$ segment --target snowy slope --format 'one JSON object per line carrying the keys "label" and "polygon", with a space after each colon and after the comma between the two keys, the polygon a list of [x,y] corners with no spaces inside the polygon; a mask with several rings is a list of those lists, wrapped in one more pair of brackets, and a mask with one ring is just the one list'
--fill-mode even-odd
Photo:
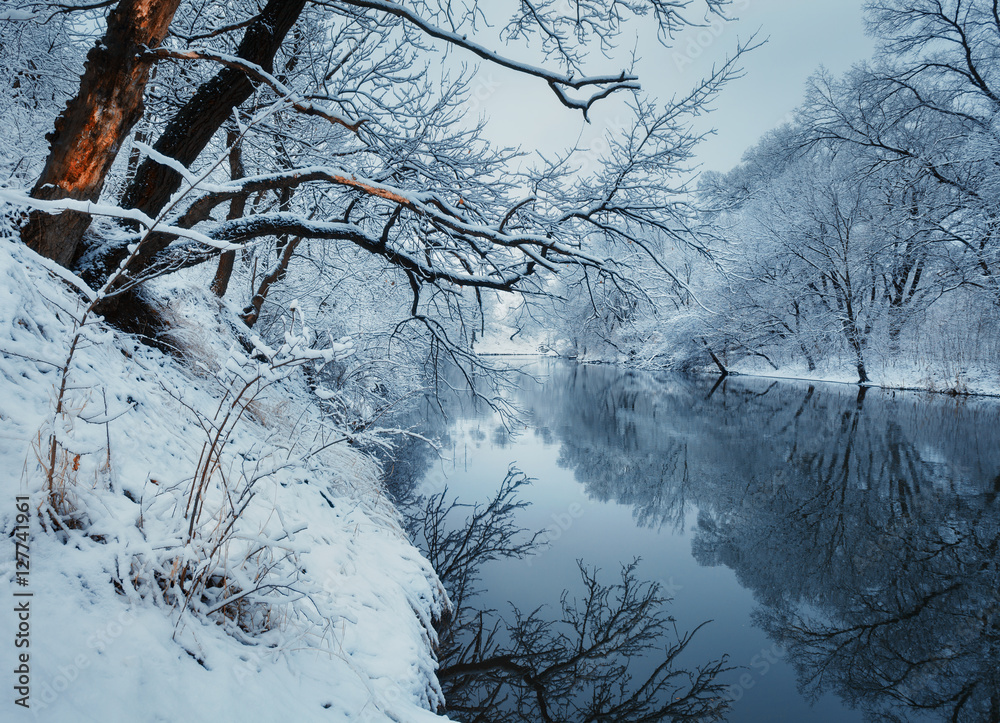
{"label": "snowy slope", "polygon": [[[10,238],[0,239],[0,513],[6,550],[0,558],[3,634],[0,664],[5,673],[3,720],[84,721],[443,721],[430,711],[442,703],[435,673],[433,622],[446,613],[448,600],[430,565],[406,539],[395,511],[381,494],[377,465],[328,430],[298,372],[280,379],[254,402],[229,437],[217,470],[211,475],[195,537],[189,541],[185,504],[210,425],[226,390],[227,370],[253,367],[221,322],[219,303],[197,288],[177,285],[159,290],[185,360],[153,350],[100,324],[88,326],[68,376],[67,413],[52,418],[60,374],[81,301],[30,251]],[[30,570],[26,586],[15,586],[15,499],[21,494],[30,497]],[[54,476],[62,523],[43,520],[49,435],[54,428],[60,442]],[[11,683],[19,652],[29,652],[30,710],[14,706]],[[177,569],[199,570],[208,582],[189,604],[177,604]],[[30,648],[15,649],[14,600],[30,604]],[[226,505],[234,499],[247,505],[230,531],[224,530]]]}

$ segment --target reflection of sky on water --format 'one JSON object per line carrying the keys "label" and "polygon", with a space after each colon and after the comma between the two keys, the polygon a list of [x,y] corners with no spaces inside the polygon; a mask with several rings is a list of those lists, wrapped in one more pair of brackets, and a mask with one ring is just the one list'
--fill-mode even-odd
{"label": "reflection of sky on water", "polygon": [[[864,718],[842,706],[843,697],[879,707],[895,700],[876,691],[880,672],[893,671],[902,678],[890,691],[925,704],[971,689],[968,705],[986,705],[997,690],[997,555],[997,473],[1000,469],[997,404],[872,390],[860,399],[856,388],[734,379],[713,390],[714,380],[635,374],[611,368],[552,364],[545,385],[524,384],[517,401],[531,412],[530,424],[509,434],[490,413],[460,415],[449,428],[448,462],[433,464],[424,485],[446,484],[463,499],[484,499],[496,488],[511,462],[537,480],[526,495],[533,504],[520,519],[525,527],[548,530],[549,546],[529,562],[498,562],[487,567],[484,605],[504,610],[509,599],[524,609],[557,604],[561,590],[577,586],[576,558],[616,575],[619,562],[642,556],[641,576],[661,582],[676,598],[671,610],[683,630],[711,618],[688,651],[690,663],[728,653],[732,664],[748,668],[731,674],[739,698],[730,721],[850,721]],[[775,650],[775,635],[789,648],[793,664],[766,665],[762,654]],[[808,691],[823,693],[813,709],[796,690],[796,667],[802,682],[824,673]],[[908,659],[904,675],[894,657]],[[961,720],[984,720],[974,711]],[[904,720],[917,716],[899,707]]]}

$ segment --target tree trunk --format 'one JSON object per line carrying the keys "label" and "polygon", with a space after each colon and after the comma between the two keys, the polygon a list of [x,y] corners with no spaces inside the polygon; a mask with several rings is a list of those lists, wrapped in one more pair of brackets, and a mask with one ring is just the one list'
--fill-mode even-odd
{"label": "tree trunk", "polygon": [[[219,298],[224,297],[230,281],[234,267],[236,254],[235,250],[226,250],[220,256],[216,274],[211,285],[211,289]],[[239,143],[238,133],[234,130],[230,130],[227,134],[227,143],[230,147],[230,178],[235,181],[246,176],[242,160],[242,149]],[[229,203],[228,220],[234,220],[240,218],[244,215],[247,197],[244,193],[233,198]]]}
{"label": "tree trunk", "polygon": [[244,308],[241,318],[248,328],[252,328],[259,318],[264,303],[272,286],[285,278],[287,270],[296,249],[301,241],[301,237],[295,237],[288,242],[282,250],[277,264],[262,280],[248,307]]}
{"label": "tree trunk", "polygon": [[808,346],[804,342],[800,342],[799,345],[802,352],[807,363],[807,368],[810,373],[816,371],[816,366],[814,358],[809,350]]}
{"label": "tree trunk", "polygon": [[[56,120],[54,133],[49,134],[50,152],[40,177],[31,193],[33,198],[44,200],[70,199],[88,201],[97,201],[123,140],[143,114],[143,98],[150,65],[139,58],[142,47],[157,47],[164,38],[180,0],[122,0],[109,14],[105,35],[88,53],[79,91]],[[82,237],[90,222],[90,215],[71,210],[54,216],[34,210],[20,234],[29,247],[64,266],[73,263]]]}
{"label": "tree trunk", "polygon": [[853,327],[849,333],[849,342],[855,356],[856,368],[859,377],[858,383],[862,385],[867,384],[870,380],[867,373],[864,355],[866,343],[866,339],[860,335],[860,331]]}
{"label": "tree trunk", "polygon": [[[252,95],[254,86],[244,72],[226,66],[211,79],[200,86],[193,97],[174,116],[155,145],[155,150],[188,166],[198,158],[218,130],[230,119],[232,112]],[[236,53],[242,59],[260,66],[270,73],[274,58],[286,35],[301,13],[306,0],[271,0],[248,28]],[[162,210],[173,193],[179,189],[182,179],[176,171],[147,158],[140,166],[134,179],[123,195],[121,206],[138,209],[154,217]]]}
{"label": "tree trunk", "polygon": [[[226,66],[214,77],[200,86],[193,97],[176,113],[154,146],[155,150],[188,166],[196,160],[217,132],[231,117],[234,110],[251,96],[255,87],[242,71]],[[236,53],[239,57],[270,71],[276,54],[286,35],[301,13],[306,0],[270,0],[265,7],[249,26]],[[172,169],[148,158],[139,167],[133,180],[122,197],[121,205],[126,208],[136,208],[153,217],[157,216],[180,186],[183,178]],[[127,256],[129,251],[120,245],[97,250],[88,257],[87,268],[76,269],[82,277],[92,283],[97,279],[104,280]],[[145,237],[129,265],[128,274],[132,279],[139,278],[141,274],[174,239],[168,234],[155,232]]]}
{"label": "tree trunk", "polygon": [[713,361],[719,369],[721,377],[726,377],[731,373],[711,348],[705,339],[701,339],[701,341]]}
{"label": "tree trunk", "polygon": [[867,373],[864,361],[859,357],[856,367],[859,379],[858,380],[858,384],[863,385],[867,384],[870,380]]}
{"label": "tree trunk", "polygon": [[889,355],[893,358],[899,357],[901,345],[900,342],[903,324],[903,310],[891,305],[888,310],[888,347]]}

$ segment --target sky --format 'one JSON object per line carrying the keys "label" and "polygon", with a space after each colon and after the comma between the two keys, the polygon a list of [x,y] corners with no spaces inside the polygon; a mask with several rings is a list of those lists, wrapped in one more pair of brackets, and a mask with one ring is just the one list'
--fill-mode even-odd
{"label": "sky", "polygon": [[[862,0],[733,0],[733,13],[738,19],[708,27],[691,28],[677,36],[670,49],[643,35],[643,22],[628,36],[621,36],[623,50],[637,49],[639,57],[636,67],[644,91],[664,102],[691,89],[737,46],[755,33],[767,43],[744,57],[745,77],[727,86],[713,104],[715,110],[701,121],[702,132],[715,128],[718,133],[701,144],[697,161],[703,170],[727,170],[738,164],[744,151],[770,129],[782,124],[801,101],[807,80],[821,65],[838,74],[871,56],[875,42],[865,34]],[[603,100],[592,113],[592,124],[587,124],[578,112],[562,108],[544,83],[513,77],[502,70],[482,66],[473,89],[472,111],[487,115],[489,136],[498,143],[530,149],[553,149],[575,143],[583,149],[599,144],[600,135],[628,117],[621,99]],[[617,72],[622,69],[620,61],[593,55],[592,72]]]}
{"label": "sky", "polygon": [[[780,125],[801,102],[807,80],[821,65],[836,73],[847,71],[853,65],[869,58],[874,50],[874,40],[865,34],[863,0],[737,0],[737,5],[745,5],[745,10],[739,10],[740,20],[733,22],[705,54],[717,56],[729,51],[738,37],[742,40],[759,28],[761,38],[768,38],[767,43],[747,56],[745,64],[746,76],[725,89],[716,103],[716,111],[707,118],[718,131],[718,135],[705,143],[700,156],[707,169],[726,170],[739,162],[742,153],[768,130]],[[690,84],[698,80],[693,73],[684,79]],[[704,65],[693,70],[704,72]]]}

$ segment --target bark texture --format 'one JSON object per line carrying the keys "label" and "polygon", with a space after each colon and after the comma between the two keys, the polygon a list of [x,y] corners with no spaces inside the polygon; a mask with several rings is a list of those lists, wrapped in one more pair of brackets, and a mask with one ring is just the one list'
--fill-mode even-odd
{"label": "bark texture", "polygon": [[301,237],[295,237],[285,244],[281,252],[278,262],[262,280],[251,302],[243,311],[241,318],[248,328],[252,328],[259,318],[262,309],[271,288],[274,284],[284,280],[290,263],[296,249],[301,241]]}
{"label": "bark texture", "polygon": [[[251,97],[254,90],[252,81],[241,69],[226,66],[197,89],[194,95],[173,117],[154,146],[155,150],[188,166],[198,158],[214,136],[230,119],[234,110]],[[240,58],[260,66],[270,72],[273,66],[273,60],[289,31],[301,14],[307,0],[270,0],[249,25],[236,53]],[[121,205],[126,208],[136,208],[155,218],[161,212],[173,194],[180,188],[182,177],[175,170],[147,158],[140,165],[133,180],[122,196]],[[133,280],[139,278],[170,244],[174,237],[167,233],[153,232],[143,239],[137,252],[129,263],[127,274]],[[128,253],[124,247],[114,246],[90,254],[85,267],[77,269],[82,277],[92,283],[97,279],[103,279],[125,259]]]}
{"label": "bark texture", "polygon": [[[49,136],[50,152],[40,177],[30,194],[39,200],[97,200],[123,140],[143,115],[143,97],[149,74],[149,64],[139,58],[142,48],[159,46],[165,36],[180,0],[121,0],[109,14],[106,34],[88,53],[79,91],[56,121],[54,130]],[[90,222],[90,216],[84,213],[68,211],[55,215],[34,211],[21,231],[23,241],[35,251],[65,266],[73,262],[83,234]]]}
{"label": "bark texture", "polygon": [[[200,86],[193,97],[178,111],[154,146],[155,150],[188,166],[198,158],[215,134],[231,116],[232,112],[252,95],[254,86],[245,73],[235,68],[225,67],[211,79]],[[247,30],[237,50],[238,56],[271,72],[273,60],[285,37],[301,13],[307,0],[270,0]],[[135,177],[122,198],[122,206],[141,210],[154,217],[161,211],[171,196],[180,186],[182,178],[176,171],[147,158],[139,167]]]}
{"label": "bark texture", "polygon": [[[211,290],[220,298],[225,296],[234,268],[236,254],[234,250],[223,251],[220,257],[215,276],[211,285]],[[230,177],[234,181],[244,177],[245,172],[242,160],[242,149],[239,143],[238,133],[230,130],[227,134],[227,143],[230,148]],[[228,220],[236,220],[244,215],[247,198],[245,194],[234,197],[230,202],[229,211],[227,216]]]}

